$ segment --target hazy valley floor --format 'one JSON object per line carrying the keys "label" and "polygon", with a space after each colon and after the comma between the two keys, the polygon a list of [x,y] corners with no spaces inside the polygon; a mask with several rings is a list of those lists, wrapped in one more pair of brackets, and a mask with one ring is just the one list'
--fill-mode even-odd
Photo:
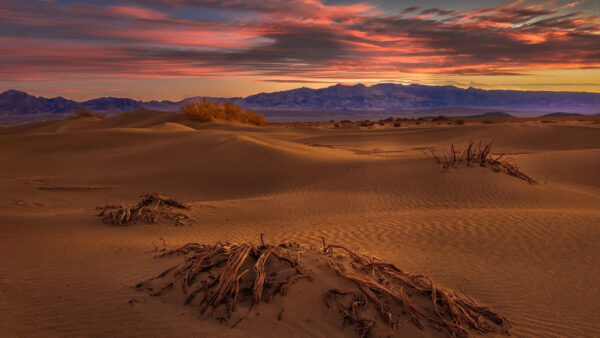
{"label": "hazy valley floor", "polygon": [[[127,302],[140,295],[132,286],[173,264],[173,259],[155,260],[152,251],[162,237],[170,248],[190,242],[258,241],[261,233],[271,242],[286,239],[319,244],[322,234],[331,242],[365,250],[412,273],[427,275],[441,286],[463,292],[511,319],[513,336],[600,336],[600,176],[600,126],[589,123],[518,123],[415,126],[335,129],[328,127],[251,127],[213,123],[201,125],[186,122],[181,116],[168,114],[143,116],[125,115],[105,120],[85,119],[55,121],[0,129],[0,309],[0,336],[177,336],[206,334],[212,336],[338,336],[341,322],[315,322],[311,316],[277,320],[266,315],[231,329],[199,318],[193,310],[148,297],[133,305]],[[96,206],[117,202],[135,203],[140,193],[161,192],[191,204],[194,223],[180,227],[167,224],[112,226],[94,216]],[[494,152],[510,155],[526,173],[543,183],[537,186],[486,168],[462,167],[445,172],[422,151],[430,146],[443,151],[451,144],[495,139]]]}

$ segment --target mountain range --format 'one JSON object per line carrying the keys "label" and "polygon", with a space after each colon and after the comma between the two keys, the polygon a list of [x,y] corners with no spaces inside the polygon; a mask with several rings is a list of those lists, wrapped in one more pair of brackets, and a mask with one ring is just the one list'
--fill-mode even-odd
{"label": "mountain range", "polygon": [[[337,85],[320,89],[301,88],[271,93],[262,93],[245,97],[223,98],[208,98],[214,100],[227,100],[256,111],[276,120],[324,119],[333,116],[369,118],[393,113],[397,115],[421,115],[433,112],[455,115],[464,110],[479,112],[505,110],[520,116],[543,113],[560,112],[597,114],[600,110],[600,93],[499,90],[485,90],[472,88],[464,89],[452,86],[403,85],[390,83],[383,83],[370,86],[360,85]],[[0,94],[0,122],[17,118],[17,122],[56,117],[71,114],[77,109],[85,107],[93,111],[111,114],[142,108],[169,111],[177,111],[183,102],[202,98],[198,97],[187,98],[181,101],[140,101],[127,98],[105,97],[79,102],[61,97],[48,98],[33,96],[21,91],[8,90]]]}

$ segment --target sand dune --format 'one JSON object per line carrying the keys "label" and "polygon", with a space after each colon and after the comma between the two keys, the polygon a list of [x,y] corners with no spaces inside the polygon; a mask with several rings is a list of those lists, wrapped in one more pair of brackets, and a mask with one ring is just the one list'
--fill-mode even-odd
{"label": "sand dune", "polygon": [[[287,128],[276,126],[258,127],[221,123],[193,123],[180,114],[136,111],[105,119],[83,118],[39,123],[0,129],[0,309],[11,309],[0,316],[0,336],[242,336],[349,336],[353,330],[340,330],[341,316],[325,309],[307,280],[302,282],[285,297],[256,308],[260,314],[230,329],[180,304],[140,294],[132,286],[174,264],[178,258],[154,259],[152,249],[163,246],[161,237],[170,249],[189,242],[258,241],[261,233],[272,242],[288,239],[319,245],[322,235],[332,242],[367,251],[414,274],[426,274],[440,286],[462,292],[509,318],[514,336],[599,336],[600,232],[600,127],[587,122],[470,124],[463,126],[430,124],[369,129],[316,127]],[[191,204],[194,223],[179,228],[167,223],[114,226],[99,221],[94,207],[108,203],[135,203],[141,193],[159,191]],[[452,168],[445,172],[422,151],[430,146],[442,151],[450,145],[495,139],[494,151],[509,154],[527,174],[543,183],[537,186],[486,168]],[[396,332],[398,336],[444,336],[435,330],[420,331],[408,322]],[[299,297],[297,291],[316,303],[311,316],[293,308]],[[280,322],[276,317],[282,305],[289,311]]]}

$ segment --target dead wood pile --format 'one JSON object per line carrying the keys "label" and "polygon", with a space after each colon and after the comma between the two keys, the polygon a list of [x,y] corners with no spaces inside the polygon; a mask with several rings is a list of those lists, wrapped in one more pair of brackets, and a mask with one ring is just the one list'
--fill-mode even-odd
{"label": "dead wood pile", "polygon": [[166,196],[156,193],[142,195],[139,203],[133,206],[127,207],[122,204],[118,206],[114,205],[107,205],[103,207],[97,207],[96,209],[101,211],[97,216],[101,217],[106,221],[116,225],[126,225],[136,223],[141,220],[145,221],[149,224],[155,223],[161,218],[173,220],[175,225],[184,225],[183,221],[190,217],[184,213],[172,211],[175,209],[184,210],[189,210],[190,207]]}

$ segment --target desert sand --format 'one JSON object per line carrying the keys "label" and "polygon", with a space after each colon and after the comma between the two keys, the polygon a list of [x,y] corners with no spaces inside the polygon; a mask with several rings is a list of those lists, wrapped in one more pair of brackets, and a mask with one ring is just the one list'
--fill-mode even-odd
{"label": "desert sand", "polygon": [[[428,275],[438,286],[464,293],[510,319],[512,336],[600,336],[600,125],[587,121],[506,123],[453,125],[439,124],[337,128],[324,124],[316,127],[252,126],[222,123],[193,123],[180,114],[137,111],[105,119],[75,118],[0,129],[0,336],[313,336],[322,337],[353,336],[352,328],[341,329],[341,315],[325,308],[320,294],[310,281],[301,281],[274,304],[259,304],[256,315],[233,328],[200,316],[197,311],[167,298],[148,297],[133,286],[180,261],[181,257],[154,258],[156,248],[175,248],[189,242],[258,241],[262,232],[268,241],[292,240],[319,245],[322,236],[332,242],[368,252],[415,274]],[[111,203],[136,203],[141,193],[160,192],[192,206],[190,222],[182,227],[164,223],[117,226],[100,221],[95,207]],[[493,152],[510,155],[524,172],[542,183],[537,185],[481,167],[443,169],[423,152],[431,146],[442,152],[452,143],[460,147],[468,142],[495,139]],[[395,332],[397,336],[445,336],[432,328],[420,331],[408,321]],[[299,297],[315,305],[308,308],[294,306]],[[286,307],[282,320],[276,317],[282,305]]]}

